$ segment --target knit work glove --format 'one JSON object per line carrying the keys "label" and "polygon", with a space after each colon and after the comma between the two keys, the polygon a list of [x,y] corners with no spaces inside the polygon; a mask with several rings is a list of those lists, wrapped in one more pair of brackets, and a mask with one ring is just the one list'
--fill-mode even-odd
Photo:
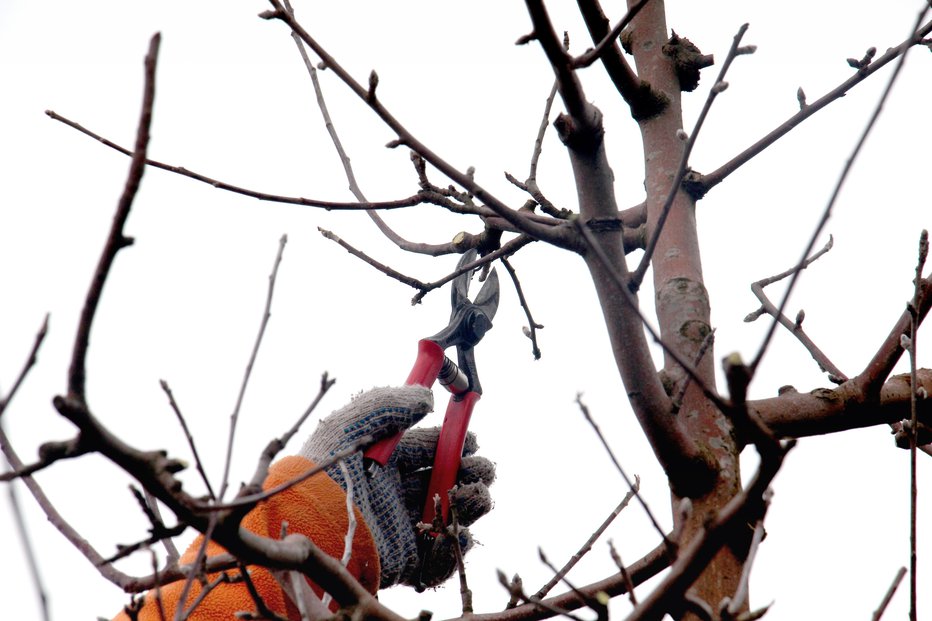
{"label": "knit work glove", "polygon": [[[422,550],[423,562],[418,554],[418,530],[440,428],[407,430],[388,463],[371,474],[365,474],[362,453],[356,452],[344,460],[345,470],[351,479],[353,498],[373,536],[380,556],[381,572],[380,589],[401,583],[419,588],[437,586],[451,576],[456,567],[453,530],[448,526],[445,533],[435,537],[427,550]],[[324,419],[302,448],[300,455],[320,464],[366,435],[377,440],[411,427],[432,410],[432,392],[421,386],[404,386],[395,388],[376,388],[359,395],[347,405]],[[487,486],[494,480],[494,466],[489,460],[473,455],[478,447],[473,434],[468,434],[452,503],[457,516],[459,545],[464,553],[472,547],[473,541],[467,527],[491,509],[492,503]],[[328,467],[327,474],[347,490],[343,467],[338,464]]]}

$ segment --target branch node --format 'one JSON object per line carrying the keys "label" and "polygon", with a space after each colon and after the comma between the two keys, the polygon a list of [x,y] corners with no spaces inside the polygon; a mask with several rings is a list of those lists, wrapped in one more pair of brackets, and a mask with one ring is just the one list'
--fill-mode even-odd
{"label": "branch node", "polygon": [[670,39],[662,48],[662,52],[672,60],[680,87],[683,91],[690,92],[697,88],[700,80],[700,70],[714,64],[714,55],[704,55],[697,46],[685,37],[681,37],[673,31]]}

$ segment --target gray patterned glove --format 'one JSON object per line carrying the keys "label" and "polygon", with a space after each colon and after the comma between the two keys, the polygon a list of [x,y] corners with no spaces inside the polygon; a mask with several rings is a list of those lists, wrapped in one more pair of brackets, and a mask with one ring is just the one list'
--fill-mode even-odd
{"label": "gray patterned glove", "polygon": [[[380,556],[381,572],[380,589],[401,583],[419,588],[437,586],[451,576],[456,567],[452,530],[433,539],[431,549],[421,552],[423,559],[419,558],[417,525],[420,521],[440,428],[407,430],[387,464],[370,475],[365,474],[362,453],[356,452],[344,461],[353,485],[353,498],[373,536]],[[321,462],[366,435],[378,439],[392,435],[415,424],[432,409],[432,392],[421,386],[373,388],[359,395],[348,404],[324,419],[302,448],[301,455],[315,462]],[[453,503],[458,518],[460,547],[464,553],[472,547],[473,541],[467,527],[491,509],[492,503],[487,486],[494,480],[494,466],[489,460],[473,455],[478,447],[473,434],[468,434]],[[327,468],[328,475],[346,489],[343,472],[338,464]]]}

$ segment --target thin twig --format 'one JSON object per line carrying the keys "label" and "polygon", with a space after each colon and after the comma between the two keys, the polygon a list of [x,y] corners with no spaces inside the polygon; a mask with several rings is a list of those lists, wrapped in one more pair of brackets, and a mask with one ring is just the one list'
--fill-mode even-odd
{"label": "thin twig", "polygon": [[[344,548],[340,563],[345,567],[347,567],[352,556],[352,552],[353,542],[358,523],[356,517],[354,507],[355,497],[355,491],[353,482],[345,461],[340,461],[339,466],[344,481],[346,485],[346,499],[347,529],[344,539]],[[331,595],[325,592],[322,602],[325,608],[329,607]]]}
{"label": "thin twig", "polygon": [[581,547],[551,579],[535,593],[534,598],[543,599],[550,591],[591,549],[594,544],[620,513],[629,503],[632,497],[639,491],[640,483],[639,475],[635,475],[633,488],[627,492],[622,500],[612,511]]}
{"label": "thin twig", "polygon": [[356,442],[351,444],[342,450],[336,452],[330,457],[304,472],[299,476],[261,492],[239,496],[232,501],[221,503],[214,503],[198,505],[195,509],[201,512],[210,512],[214,513],[232,509],[240,509],[253,506],[257,503],[271,497],[300,483],[334,465],[367,446],[373,439],[369,436],[364,436]]}
{"label": "thin twig", "polygon": [[[291,36],[297,47],[311,80],[315,95],[317,104],[323,118],[326,129],[344,170],[350,191],[359,203],[369,203],[357,182],[351,161],[343,146],[329,112],[316,69],[308,56],[303,42],[296,32],[292,31]],[[399,247],[407,251],[433,254],[439,250],[448,248],[448,244],[434,245],[420,244],[404,239],[387,225],[377,210],[367,208],[366,212],[383,234]],[[284,0],[284,5],[290,16],[294,19],[294,11],[289,0]]]}
{"label": "thin twig", "polygon": [[[833,190],[830,198],[814,231],[803,253],[800,262],[804,261],[812,252],[818,239],[829,219],[846,180],[871,131],[876,123],[898,77],[902,69],[911,46],[907,45],[903,50],[879,99],[870,117],[855,146],[847,160]],[[769,328],[750,367],[752,375],[755,373],[766,351],[779,323],[775,318]],[[787,305],[791,294],[800,275],[798,271],[792,275],[778,309],[779,314],[783,313]],[[925,8],[919,15],[911,31],[910,41],[917,36],[917,30],[929,8]],[[932,24],[928,24],[929,29],[932,30]]]}
{"label": "thin twig", "polygon": [[157,33],[150,40],[149,49],[144,61],[145,71],[143,101],[129,171],[104,248],[100,257],[82,309],[74,343],[68,375],[68,397],[83,404],[85,400],[86,359],[90,341],[91,328],[102,294],[104,285],[119,250],[133,243],[132,238],[124,236],[123,231],[144,172],[155,93],[155,73],[161,34]]}
{"label": "thin twig", "polygon": [[632,606],[637,606],[637,598],[634,591],[635,587],[627,568],[624,565],[620,555],[614,545],[612,540],[608,540],[608,544],[611,558],[616,565],[622,578],[624,581],[628,597],[629,600]]}
{"label": "thin twig", "polygon": [[[208,557],[207,553],[209,544],[218,522],[218,517],[216,513],[209,516],[207,526],[203,532],[203,536],[199,544],[192,563],[194,570],[188,574],[184,583],[175,608],[173,621],[181,621],[187,618],[184,607],[194,586],[195,582],[202,581],[203,575],[203,568]],[[241,562],[237,559],[237,566],[241,567]]]}
{"label": "thin twig", "polygon": [[3,413],[8,405],[19,389],[29,372],[36,363],[38,359],[38,352],[48,332],[49,318],[49,314],[46,314],[42,324],[36,335],[31,349],[26,360],[20,370],[9,391],[6,395],[0,395],[0,417],[2,417]]}
{"label": "thin twig", "polygon": [[918,504],[917,457],[918,420],[917,403],[918,394],[917,371],[917,339],[919,322],[918,317],[918,309],[921,292],[922,274],[929,251],[929,238],[927,230],[923,230],[920,237],[918,256],[914,281],[914,293],[910,309],[911,323],[908,352],[909,357],[911,386],[910,403],[910,423],[909,438],[910,460],[910,621],[917,621],[917,568]]}
{"label": "thin twig", "polygon": [[613,464],[630,490],[634,495],[644,510],[648,518],[655,530],[659,533],[664,544],[668,546],[671,551],[675,550],[676,544],[668,539],[666,534],[657,521],[652,512],[638,491],[639,481],[632,482],[617,459],[607,440],[602,433],[598,425],[591,415],[587,406],[583,403],[581,394],[577,394],[576,402],[583,415],[596,434],[600,442],[604,448]]}
{"label": "thin twig", "polygon": [[[599,621],[607,620],[607,608],[596,597],[592,597],[581,591],[563,574],[560,579],[569,589],[581,599],[586,602],[586,605],[597,612]],[[556,574],[560,573],[556,566],[552,564],[546,556],[542,548],[538,547],[538,554],[540,561]],[[536,596],[531,597],[535,601],[541,599]]]}
{"label": "thin twig", "polygon": [[[58,511],[54,505],[33,477],[27,475],[20,478],[32,495],[50,523],[96,568],[103,577],[115,584],[120,585],[130,582],[132,578],[126,574],[117,570],[111,565],[104,563],[104,558]],[[11,468],[15,470],[20,470],[24,468],[24,464],[8,440],[2,426],[0,426],[0,447]]]}
{"label": "thin twig", "polygon": [[[143,99],[137,128],[135,146],[123,191],[119,200],[108,237],[94,273],[84,304],[76,333],[68,375],[68,396],[83,407],[85,406],[86,359],[91,327],[102,293],[103,287],[117,252],[131,242],[122,232],[142,177],[154,102],[156,65],[160,40],[160,36],[157,32],[150,40],[145,61]],[[117,584],[130,580],[127,575],[106,564],[101,564],[103,558],[60,514],[33,478],[29,476],[22,476],[23,481],[51,523],[94,565],[103,576]],[[0,446],[10,465],[15,470],[25,467],[0,427]],[[25,369],[32,368],[35,353],[46,332],[45,321]],[[8,404],[13,391],[3,401],[4,407]],[[14,388],[18,388],[21,378],[14,383]]]}
{"label": "thin twig", "polygon": [[588,50],[583,54],[572,61],[573,68],[583,68],[589,66],[602,57],[606,50],[614,46],[616,40],[624,29],[637,15],[640,11],[650,0],[641,0],[634,5],[630,7],[624,16],[612,29],[595,47]]}
{"label": "thin twig", "polygon": [[558,37],[542,0],[526,0],[525,3],[533,25],[534,38],[539,42],[553,71],[561,98],[569,115],[583,125],[589,121],[586,114],[591,108],[587,101],[580,81],[573,67],[573,60]]}
{"label": "thin twig", "polygon": [[542,329],[544,326],[535,322],[532,315],[516,272],[509,262],[504,256],[501,260],[513,282],[521,306],[525,313],[528,323],[525,334],[530,339],[532,346],[532,353],[535,359],[540,359],[541,353],[537,341],[537,330]]}
{"label": "thin twig", "polygon": [[[441,196],[432,196],[430,192],[419,192],[410,196],[394,200],[370,202],[361,202],[329,201],[318,199],[280,195],[257,191],[234,185],[182,167],[146,158],[145,165],[183,176],[209,185],[217,189],[253,198],[262,201],[321,208],[330,211],[391,210],[411,207],[427,203],[443,204]],[[131,157],[133,152],[118,144],[51,110],[46,110],[45,115],[76,130],[110,148]],[[479,214],[494,215],[493,211],[489,209]]]}
{"label": "thin twig", "polygon": [[218,498],[222,499],[228,487],[230,470],[232,462],[233,445],[241,406],[266,328],[271,315],[271,307],[277,274],[282,258],[284,249],[287,242],[287,235],[282,235],[279,241],[279,246],[271,274],[270,274],[265,306],[258,333],[246,367],[234,408],[230,418],[226,455],[220,490]]}
{"label": "thin twig", "polygon": [[418,139],[388,110],[368,87],[359,83],[291,16],[287,12],[279,0],[269,0],[274,10],[261,13],[260,17],[267,19],[277,19],[286,23],[323,61],[329,70],[333,71],[360,99],[364,101],[383,122],[397,134],[395,145],[404,145],[416,152],[442,173],[469,192],[496,213],[521,231],[535,238],[544,240],[564,248],[569,243],[562,231],[536,223],[517,210],[511,208],[476,182],[475,178],[466,172],[461,171],[447,162]]}
{"label": "thin twig", "polygon": [[497,250],[482,257],[452,272],[439,280],[426,283],[401,273],[386,265],[370,257],[347,242],[331,231],[318,227],[322,235],[341,246],[348,252],[390,277],[419,291],[412,299],[412,305],[419,303],[427,293],[444,285],[458,276],[490,263],[502,257],[507,257],[535,239],[521,235],[509,241]]}
{"label": "thin twig", "polygon": [[819,250],[794,267],[779,274],[752,283],[751,287],[752,291],[761,303],[761,307],[745,317],[744,322],[754,321],[764,313],[769,314],[792,333],[811,355],[822,371],[830,374],[830,379],[838,384],[847,381],[847,377],[811,339],[805,332],[802,326],[802,320],[804,316],[801,311],[793,321],[778,310],[764,291],[765,287],[790,276],[797,272],[804,270],[833,247],[833,239],[831,234],[827,243]]}
{"label": "thin twig", "polygon": [[[337,381],[329,377],[328,373],[324,372],[321,377],[318,391],[306,409],[293,425],[279,438],[275,438],[268,443],[262,452],[250,482],[237,493],[237,501],[254,494],[261,498],[263,493],[262,487],[266,480],[272,461],[296,434],[304,423],[316,409],[326,394]],[[290,482],[283,490],[296,482]]]}
{"label": "thin twig", "polygon": [[[171,538],[163,538],[162,543],[167,555],[166,562],[167,566],[174,566],[178,564],[180,557],[180,553]],[[148,490],[143,490],[146,502],[149,508],[152,513],[160,523],[164,523],[162,519],[157,500]]]}
{"label": "thin twig", "polygon": [[[529,596],[523,591],[520,581],[509,581],[503,572],[499,570],[498,573],[499,582],[507,589],[512,600],[521,602],[545,613],[536,618],[549,618],[555,616],[562,616],[574,621],[583,621],[581,618],[573,614],[568,610],[564,609],[548,600],[537,600],[533,596]],[[511,612],[519,608],[510,608]],[[575,600],[576,594],[572,593]],[[583,602],[586,600],[578,600],[577,601]]]}
{"label": "thin twig", "polygon": [[739,29],[733,39],[732,45],[715,81],[710,89],[704,104],[693,129],[688,137],[675,175],[669,192],[660,212],[644,250],[641,260],[631,276],[629,285],[634,292],[638,290],[646,273],[665,223],[678,193],[682,190],[681,186],[688,170],[688,160],[700,131],[716,97],[727,88],[727,84],[724,80],[727,72],[735,58],[739,55],[740,43],[748,27],[746,22]]}
{"label": "thin twig", "polygon": [[196,447],[195,441],[191,433],[184,417],[175,399],[172,391],[168,384],[165,380],[160,380],[160,386],[168,398],[170,406],[175,414],[181,427],[193,456],[196,468],[208,492],[209,497],[212,499],[216,498],[203,464]]}
{"label": "thin twig", "polygon": [[695,192],[701,196],[720,183],[732,173],[788,133],[803,121],[831,103],[844,97],[848,91],[898,57],[905,54],[908,49],[921,42],[923,37],[932,32],[932,21],[913,32],[907,39],[897,46],[889,49],[885,54],[875,59],[868,65],[860,68],[855,74],[815,101],[808,103],[799,111],[765,136],[711,173],[702,176],[696,185]]}
{"label": "thin twig", "polygon": [[338,244],[348,252],[376,269],[386,275],[404,284],[424,292],[427,285],[419,280],[408,276],[372,258],[365,253],[351,245],[336,234],[319,226],[318,231],[326,238]]}
{"label": "thin twig", "polygon": [[[48,592],[45,586],[34,549],[18,498],[15,483],[8,485],[8,497],[16,528],[27,562],[28,568],[39,604],[41,613],[41,620],[50,621],[50,616]],[[0,427],[2,427],[2,420],[0,420]]]}
{"label": "thin twig", "polygon": [[874,612],[872,616],[872,621],[880,621],[885,611],[907,571],[906,567],[900,567],[877,609]]}
{"label": "thin twig", "polygon": [[448,491],[450,498],[450,512],[452,535],[453,541],[452,545],[458,574],[462,607],[461,608],[463,615],[468,615],[474,612],[473,603],[472,592],[468,585],[465,567],[463,560],[463,552],[460,545],[459,536],[460,532],[457,512],[453,502],[453,496],[455,488]]}
{"label": "thin twig", "polygon": [[[669,98],[662,93],[653,90],[647,82],[640,80],[628,62],[619,46],[613,40],[613,45],[608,45],[600,56],[605,71],[623,100],[628,104],[632,117],[637,121],[648,119],[658,115],[669,105]],[[606,39],[610,33],[608,28],[609,22],[598,0],[579,0],[577,4],[593,43]]]}

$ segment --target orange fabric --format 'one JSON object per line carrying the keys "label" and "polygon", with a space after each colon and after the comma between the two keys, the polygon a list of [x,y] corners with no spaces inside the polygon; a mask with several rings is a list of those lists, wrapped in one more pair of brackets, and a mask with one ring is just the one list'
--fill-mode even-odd
{"label": "orange fabric", "polygon": [[[342,488],[325,474],[321,473],[260,503],[243,520],[243,527],[263,536],[279,538],[283,521],[287,522],[287,534],[304,534],[327,554],[336,558],[342,557],[347,526],[346,497]],[[188,618],[194,621],[230,621],[236,611],[255,611],[255,605],[244,584],[221,584],[210,592]],[[348,570],[372,593],[377,592],[380,576],[379,556],[374,540],[359,511],[355,509],[357,524]],[[299,619],[297,611],[269,572],[261,567],[250,567],[252,580],[266,605],[272,610],[290,619]],[[281,459],[272,466],[264,486],[267,489],[296,478],[315,465],[302,457],[292,456]],[[165,619],[172,620],[184,584],[183,580],[160,588],[160,596]],[[139,621],[162,621],[153,591],[149,591]],[[182,563],[192,562],[202,541],[200,535],[181,558]],[[190,607],[200,592],[200,585],[195,580],[185,604]],[[217,543],[209,542],[208,555],[215,555],[225,551]],[[121,612],[113,621],[129,621],[127,613]],[[315,592],[321,592],[312,582]]]}

